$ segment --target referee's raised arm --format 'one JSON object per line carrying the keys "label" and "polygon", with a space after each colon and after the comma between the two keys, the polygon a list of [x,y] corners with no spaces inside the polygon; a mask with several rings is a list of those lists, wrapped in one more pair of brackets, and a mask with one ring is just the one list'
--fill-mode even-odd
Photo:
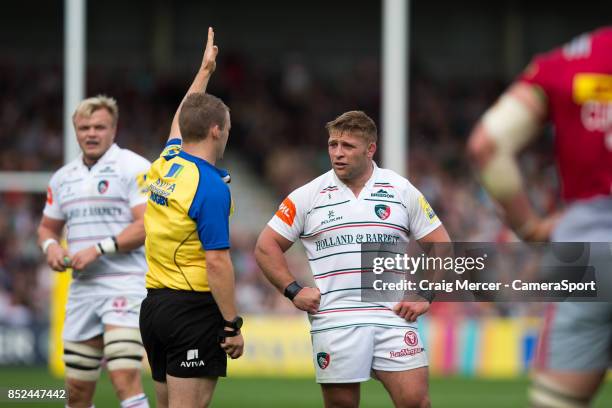
{"label": "referee's raised arm", "polygon": [[197,73],[192,83],[176,111],[172,123],[169,135],[168,140],[182,138],[178,123],[178,119],[184,100],[189,94],[199,92],[205,92],[209,80],[216,68],[216,59],[219,49],[214,43],[214,31],[212,27],[209,26],[207,40],[202,61]]}

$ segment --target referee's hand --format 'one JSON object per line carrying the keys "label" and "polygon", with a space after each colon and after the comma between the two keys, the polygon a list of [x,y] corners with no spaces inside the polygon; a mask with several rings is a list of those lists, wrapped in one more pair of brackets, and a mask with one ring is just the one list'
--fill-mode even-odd
{"label": "referee's hand", "polygon": [[319,288],[303,287],[298,293],[293,300],[294,305],[299,309],[307,312],[311,314],[317,313],[319,308],[321,296]]}
{"label": "referee's hand", "polygon": [[232,337],[225,337],[225,340],[220,344],[222,348],[230,358],[235,359],[239,358],[243,354],[244,344],[244,340],[241,333],[237,335]]}

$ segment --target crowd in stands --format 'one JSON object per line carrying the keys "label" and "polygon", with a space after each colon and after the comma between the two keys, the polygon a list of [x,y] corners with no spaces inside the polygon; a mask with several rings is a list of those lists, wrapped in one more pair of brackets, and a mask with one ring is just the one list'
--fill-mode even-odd
{"label": "crowd in stands", "polygon": [[[362,109],[379,123],[380,87],[378,60],[363,60],[340,78],[315,71],[297,57],[284,62],[277,70],[266,70],[241,56],[231,54],[220,61],[208,91],[221,97],[231,109],[232,129],[228,148],[246,161],[256,174],[277,193],[277,202],[295,188],[328,170],[325,123],[346,110]],[[441,81],[426,77],[415,67],[411,80],[409,153],[406,169],[413,184],[423,192],[455,241],[506,242],[516,238],[499,222],[494,207],[475,181],[465,154],[465,141],[477,119],[503,90],[504,82],[490,79]],[[0,171],[54,171],[62,165],[63,79],[60,67],[26,67],[2,63],[0,71],[0,134],[3,147],[0,151]],[[36,243],[36,230],[44,202],[44,195],[0,191],[0,319],[0,323],[22,324],[47,318],[51,274]],[[118,143],[152,160],[157,156],[167,136],[172,116],[189,82],[189,77],[130,71],[115,72],[92,68],[88,72],[87,95],[104,93],[117,99],[120,109]],[[293,312],[293,307],[264,280],[251,253],[257,236],[248,233],[234,233],[232,239],[232,254],[237,274],[237,289],[241,312]],[[558,207],[550,136],[548,131],[539,144],[524,154],[521,163],[533,203],[542,214]],[[433,310],[447,311],[459,308],[466,314],[499,313],[499,307],[441,305]],[[296,257],[295,266],[302,276],[308,273],[302,260]]]}

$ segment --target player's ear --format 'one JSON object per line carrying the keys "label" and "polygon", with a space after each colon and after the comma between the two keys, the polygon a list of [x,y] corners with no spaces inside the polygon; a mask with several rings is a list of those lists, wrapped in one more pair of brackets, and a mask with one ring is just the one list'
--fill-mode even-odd
{"label": "player's ear", "polygon": [[370,142],[368,146],[367,152],[368,158],[372,159],[374,156],[376,152],[377,148],[377,146],[375,142]]}
{"label": "player's ear", "polygon": [[213,139],[217,139],[220,137],[221,131],[219,127],[220,126],[216,124],[212,126],[211,127],[209,131],[209,136],[213,138]]}

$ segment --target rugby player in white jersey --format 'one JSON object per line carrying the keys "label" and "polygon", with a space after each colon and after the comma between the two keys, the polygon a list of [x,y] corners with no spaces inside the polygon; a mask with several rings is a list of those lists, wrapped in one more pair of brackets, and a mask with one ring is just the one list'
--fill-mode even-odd
{"label": "rugby player in white jersey", "polygon": [[[421,244],[450,241],[447,232],[423,196],[409,181],[390,170],[378,168],[372,159],[376,151],[377,131],[375,123],[362,111],[348,111],[326,125],[329,135],[328,148],[332,169],[290,194],[260,235],[255,250],[257,261],[267,278],[300,309],[308,312],[312,326],[311,334],[317,382],[321,384],[325,407],[358,407],[360,398],[360,383],[369,380],[371,374],[383,383],[396,407],[430,407],[428,392],[428,363],[416,323],[417,317],[429,309],[429,301],[403,301],[390,308],[386,302],[364,302],[361,298],[361,243],[407,242],[412,237]],[[297,283],[288,268],[284,253],[299,238],[303,242],[317,287],[303,287]]]}
{"label": "rugby player in white jersey", "polygon": [[[144,176],[150,165],[146,159],[128,150],[119,148],[114,142],[117,128],[118,108],[114,99],[99,95],[82,101],[72,117],[76,135],[82,153],[78,158],[59,169],[51,178],[42,219],[38,230],[39,242],[51,268],[61,272],[71,265],[73,269],[73,280],[70,287],[63,332],[64,348],[64,360],[66,367],[67,407],[92,407],[94,392],[104,358],[113,385],[122,408],[140,408],[149,406],[141,384],[140,374],[141,362],[144,352],[138,327],[140,304],[145,295],[144,277],[147,270],[143,246],[145,238],[143,219],[147,199],[144,187]],[[66,225],[68,249],[64,249],[59,243]]]}

